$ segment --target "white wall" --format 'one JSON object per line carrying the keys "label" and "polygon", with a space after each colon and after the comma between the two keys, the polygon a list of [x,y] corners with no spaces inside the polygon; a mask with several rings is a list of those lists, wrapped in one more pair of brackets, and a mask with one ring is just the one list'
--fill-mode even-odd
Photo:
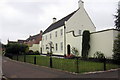
{"label": "white wall", "polygon": [[35,51],[39,51],[40,50],[39,47],[40,49],[39,44],[33,44],[32,47],[29,47],[29,50]]}
{"label": "white wall", "polygon": [[[65,23],[66,30],[65,32],[65,36],[64,36],[64,31],[63,33],[63,36],[60,36],[60,30],[63,29],[63,32],[64,30],[64,26],[61,27],[56,29],[44,34],[42,38],[43,38],[42,41],[41,46],[42,44],[42,49],[43,53],[46,53],[47,52],[46,47],[46,46],[51,40],[53,43],[55,48],[55,45],[57,42],[58,46],[58,50],[56,51],[54,47],[53,53],[55,54],[62,55],[67,54],[67,46],[69,44],[72,46],[70,47],[74,47],[78,48],[80,54],[81,52],[81,47],[82,41],[81,39],[83,38],[79,37],[74,37],[72,33],[68,33],[71,31],[74,31],[75,33],[75,35],[79,35],[80,35],[80,34],[78,34],[80,29],[81,31],[82,32],[85,30],[89,30],[91,32],[95,31],[96,29],[90,18],[86,12],[83,6],[81,5],[77,12],[67,21]],[[63,42],[63,50],[60,50],[60,43]],[[57,30],[58,36],[59,37],[55,37],[55,33]],[[52,39],[50,39],[50,34],[52,34]],[[47,36],[47,41],[46,38],[46,34]],[[65,37],[67,38],[66,39],[66,40],[64,38]],[[81,33],[81,36],[83,34]],[[64,43],[64,39],[65,41],[65,42]],[[65,44],[66,46],[64,46]]]}
{"label": "white wall", "polygon": [[90,46],[90,54],[89,52],[90,55],[88,56],[93,56],[96,51],[100,51],[105,54],[106,57],[111,58],[113,54],[113,46],[116,35],[117,37],[118,31],[111,29],[108,30],[100,31],[93,33],[91,33]]}
{"label": "white wall", "polygon": [[[43,34],[42,39],[42,44],[41,42],[42,46],[42,50],[45,55],[47,53],[46,46],[50,41],[52,41],[54,46],[53,53],[53,54],[60,55],[64,55],[64,26],[61,27],[56,29],[49,32],[45,34]],[[61,50],[61,42],[63,42],[63,50]],[[56,42],[58,46],[58,50],[56,52],[56,44],[55,46]],[[61,28],[63,31],[63,35],[61,35]],[[57,30],[57,36],[56,38],[55,33]],[[51,38],[50,40],[50,33],[52,37]],[[46,41],[46,37],[47,35],[47,39]],[[44,48],[43,49],[43,47],[44,47]]]}
{"label": "white wall", "polygon": [[[75,48],[78,50],[79,53],[79,56],[81,56],[81,50],[82,50],[82,36],[78,36],[78,37],[73,36],[73,32],[69,32],[69,33],[68,32],[66,37],[66,42],[68,43],[66,44],[66,53],[69,54],[67,53],[67,45],[70,45],[71,49],[74,47]],[[72,51],[72,50],[71,50]],[[72,52],[71,53],[72,53]]]}
{"label": "white wall", "polygon": [[78,31],[79,30],[83,30],[81,31],[88,30],[91,32],[95,32],[96,30],[95,26],[94,25],[89,16],[85,10],[84,7],[80,7],[82,8],[79,8],[77,12],[66,22],[66,32],[73,31],[75,31],[76,35]]}
{"label": "white wall", "polygon": [[[79,50],[79,54],[81,57],[82,43],[82,34],[84,30],[89,30],[91,32],[95,32],[96,30],[96,29],[93,23],[87,13],[82,5],[81,5],[77,12],[67,21],[66,22],[65,27],[66,25],[66,54],[67,52],[67,45],[70,44],[71,48],[73,47],[77,48],[78,52]],[[81,34],[79,34],[79,30],[81,30]],[[75,37],[74,35],[73,37],[73,33],[74,32]],[[70,31],[74,31],[72,32]]]}

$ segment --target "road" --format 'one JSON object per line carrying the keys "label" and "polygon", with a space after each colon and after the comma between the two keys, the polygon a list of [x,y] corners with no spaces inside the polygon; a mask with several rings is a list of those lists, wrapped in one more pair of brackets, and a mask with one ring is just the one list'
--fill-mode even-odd
{"label": "road", "polygon": [[[0,48],[0,80],[2,78],[2,52]],[[0,47],[1,48],[1,46]],[[0,44],[1,45],[1,44]]]}
{"label": "road", "polygon": [[119,70],[108,71],[104,72],[93,73],[83,74],[74,74],[67,72],[65,72],[60,70],[44,67],[35,65],[27,63],[15,61],[7,58],[5,57],[3,57],[3,74],[8,78],[111,78],[111,79],[115,78],[117,79],[119,75]]}

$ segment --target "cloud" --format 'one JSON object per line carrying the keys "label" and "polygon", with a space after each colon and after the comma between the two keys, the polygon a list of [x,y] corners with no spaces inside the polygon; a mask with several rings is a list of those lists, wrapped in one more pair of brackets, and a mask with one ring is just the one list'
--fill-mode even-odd
{"label": "cloud", "polygon": [[[58,18],[56,19],[58,20],[64,17],[74,11],[78,8],[78,0],[0,0],[0,35],[2,39],[2,41],[6,43],[6,41],[9,37],[10,40],[22,39],[26,39],[29,35],[33,35],[39,33],[40,30],[45,30],[52,22],[52,18],[54,17]],[[114,19],[113,15],[116,11],[117,6],[117,2],[120,0],[82,0],[85,2],[84,5],[86,10],[90,16],[93,22],[96,26],[98,30],[105,28],[109,28],[114,26]]]}

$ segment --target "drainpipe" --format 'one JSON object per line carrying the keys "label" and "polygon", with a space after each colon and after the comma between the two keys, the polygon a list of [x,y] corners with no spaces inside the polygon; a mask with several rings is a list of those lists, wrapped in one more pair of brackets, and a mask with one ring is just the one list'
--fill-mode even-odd
{"label": "drainpipe", "polygon": [[65,20],[64,27],[64,55],[66,55],[66,22]]}

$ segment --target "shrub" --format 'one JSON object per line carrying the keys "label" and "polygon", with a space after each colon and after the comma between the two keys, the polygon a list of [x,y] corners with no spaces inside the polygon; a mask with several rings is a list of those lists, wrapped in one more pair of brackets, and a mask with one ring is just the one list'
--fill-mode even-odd
{"label": "shrub", "polygon": [[82,44],[82,58],[88,58],[89,48],[90,50],[90,43],[89,45],[90,39],[90,32],[87,30],[86,29],[83,33]]}
{"label": "shrub", "polygon": [[101,59],[105,58],[104,54],[100,51],[98,51],[94,53],[94,57],[100,59]]}
{"label": "shrub", "polygon": [[79,53],[77,49],[74,47],[72,49],[72,54],[78,57]]}
{"label": "shrub", "polygon": [[15,43],[9,43],[11,44],[7,44],[6,47],[6,54],[4,55],[7,55],[11,53],[11,55],[21,54],[24,53],[28,52],[28,48],[29,49],[27,45],[23,44]]}
{"label": "shrub", "polygon": [[33,52],[37,55],[41,54],[38,52],[40,51],[38,51]]}

